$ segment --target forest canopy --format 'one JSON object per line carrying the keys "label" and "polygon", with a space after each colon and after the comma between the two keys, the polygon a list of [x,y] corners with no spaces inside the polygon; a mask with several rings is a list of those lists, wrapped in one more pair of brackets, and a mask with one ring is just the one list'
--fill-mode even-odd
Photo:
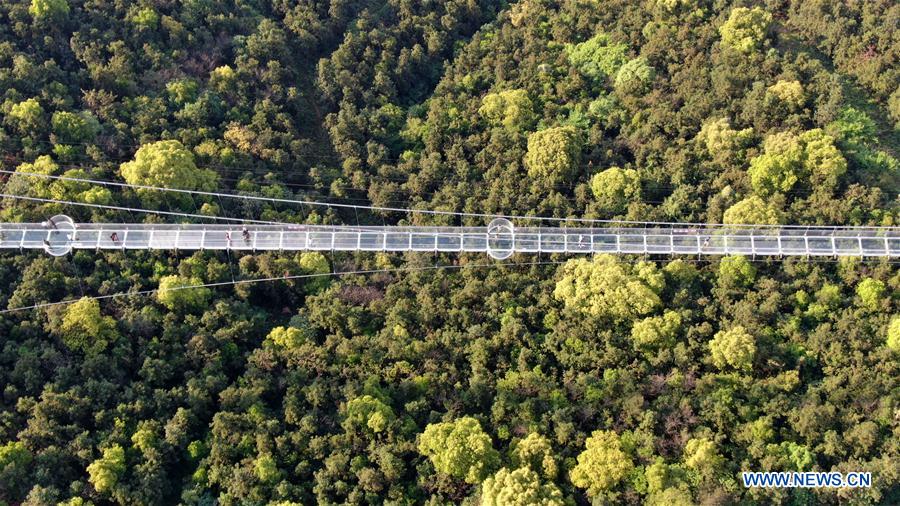
{"label": "forest canopy", "polygon": [[[889,260],[611,255],[588,257],[517,255],[501,263],[473,254],[84,250],[59,258],[6,247],[0,255],[0,506],[25,505],[566,504],[900,504],[900,271]],[[62,212],[79,222],[167,222],[182,221],[254,220],[301,224],[485,226],[484,215],[542,216],[567,225],[582,219],[697,224],[900,226],[900,5],[893,1],[560,0],[249,2],[244,0],[123,2],[22,0],[0,3],[0,136],[3,221],[40,222]],[[741,471],[872,472],[870,488],[770,489],[743,487]],[[469,213],[454,215],[355,209],[334,204]],[[221,198],[208,191],[271,199]]]}

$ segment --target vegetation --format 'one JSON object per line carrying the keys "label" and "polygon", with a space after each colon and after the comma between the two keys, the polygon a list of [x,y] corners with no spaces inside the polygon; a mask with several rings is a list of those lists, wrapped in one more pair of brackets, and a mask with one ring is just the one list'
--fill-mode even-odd
{"label": "vegetation", "polygon": [[[592,504],[900,504],[898,405],[900,369],[900,274],[895,264],[868,259],[629,256],[517,256],[486,268],[482,255],[343,253],[80,251],[60,259],[7,247],[0,255],[0,310],[0,346],[0,505]],[[241,200],[152,190],[156,186],[332,203],[560,218],[694,223],[898,226],[900,91],[895,2],[634,0],[244,2],[90,2],[31,0],[0,3],[0,147],[5,161],[4,194],[199,215],[296,223],[486,225],[483,219]],[[738,476],[746,471],[871,471],[874,485],[866,489],[745,489]],[[175,221],[181,218],[4,197],[0,204],[2,220],[39,222],[62,212],[80,222]],[[116,181],[146,188],[122,188],[43,178],[33,174]]]}

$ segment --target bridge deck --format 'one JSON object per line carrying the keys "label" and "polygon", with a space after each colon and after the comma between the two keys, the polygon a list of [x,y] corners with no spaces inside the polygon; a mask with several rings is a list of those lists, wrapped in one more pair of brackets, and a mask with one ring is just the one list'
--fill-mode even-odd
{"label": "bridge deck", "polygon": [[900,227],[853,228],[831,227],[760,227],[698,226],[688,228],[668,227],[544,227],[492,229],[488,227],[413,227],[401,226],[367,227],[300,225],[195,225],[88,223],[67,225],[63,222],[48,223],[0,224],[0,249],[43,249],[54,255],[65,255],[72,249],[298,251],[360,251],[483,252],[502,259],[514,252],[587,254],[596,253],[633,254],[673,254],[787,256],[843,256],[900,257]]}

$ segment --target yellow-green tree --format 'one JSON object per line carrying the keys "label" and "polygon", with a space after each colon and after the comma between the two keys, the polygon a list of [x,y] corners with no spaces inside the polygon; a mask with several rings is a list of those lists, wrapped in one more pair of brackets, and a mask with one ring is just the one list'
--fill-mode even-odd
{"label": "yellow-green tree", "polygon": [[159,286],[156,295],[158,301],[172,311],[184,312],[188,312],[205,308],[212,293],[210,289],[205,287],[197,287],[203,283],[199,278],[189,278],[176,275],[169,275],[160,279]]}
{"label": "yellow-green tree", "polygon": [[752,158],[748,172],[752,185],[756,193],[763,196],[767,196],[776,193],[783,193],[789,191],[803,176],[803,147],[798,137],[790,132],[782,132],[767,137],[764,142],[764,154]]}
{"label": "yellow-green tree", "polygon": [[510,131],[521,131],[529,129],[535,121],[534,106],[526,91],[522,89],[500,91],[496,93],[489,93],[482,100],[482,104],[479,110],[480,115],[492,126],[502,126]]}
{"label": "yellow-green tree", "polygon": [[719,285],[726,287],[733,287],[750,286],[755,279],[756,273],[755,267],[743,256],[738,255],[736,256],[729,256],[722,258],[719,264],[717,280]]}
{"label": "yellow-green tree", "polygon": [[719,28],[722,44],[744,53],[750,53],[760,47],[766,36],[772,17],[770,13],[758,7],[750,9],[745,7],[737,7],[732,10],[728,20]]}
{"label": "yellow-green tree", "polygon": [[390,406],[371,395],[365,395],[352,399],[347,404],[345,412],[345,418],[342,424],[343,428],[348,431],[355,431],[364,428],[373,433],[380,433],[386,430],[390,424],[396,420],[396,416]]}
{"label": "yellow-green tree", "polygon": [[803,161],[804,171],[810,178],[810,182],[815,190],[825,189],[830,191],[836,187],[840,179],[847,171],[848,164],[846,159],[835,144],[835,139],[820,129],[813,129],[801,134],[800,139],[804,147],[804,157]]}
{"label": "yellow-green tree", "polygon": [[69,305],[66,309],[59,329],[63,342],[71,349],[89,353],[97,353],[103,351],[112,342],[118,338],[115,320],[111,317],[102,315],[100,309],[99,302],[95,299],[84,297],[78,301]]}
{"label": "yellow-green tree", "polygon": [[23,101],[13,104],[10,108],[7,114],[7,122],[18,128],[19,131],[27,135],[38,133],[44,123],[44,110],[38,101],[34,98],[30,98]]}
{"label": "yellow-green tree", "polygon": [[53,141],[61,143],[73,143],[86,142],[91,140],[96,136],[100,129],[99,123],[92,113],[88,111],[82,111],[77,113],[65,111],[58,111],[53,113],[51,120],[51,128],[53,135]]}
{"label": "yellow-green tree", "polygon": [[715,366],[721,369],[732,368],[747,371],[751,369],[756,350],[755,338],[741,326],[736,326],[728,330],[719,331],[709,343],[712,361]]}
{"label": "yellow-green tree", "polygon": [[614,212],[620,212],[625,209],[628,203],[640,199],[640,193],[641,187],[639,173],[633,169],[624,169],[614,166],[594,175],[591,179],[591,189],[599,205],[604,209]]}
{"label": "yellow-green tree", "polygon": [[554,181],[564,180],[574,172],[579,164],[581,152],[581,136],[576,127],[570,125],[551,128],[532,133],[528,138],[528,146],[525,161],[530,176],[537,178],[544,178]]}
{"label": "yellow-green tree", "polygon": [[570,260],[560,268],[560,280],[555,284],[554,297],[569,307],[593,316],[630,320],[650,313],[660,307],[662,303],[659,295],[665,286],[664,276],[654,264],[645,262],[634,264],[622,262],[614,255],[596,255],[593,260],[581,259]]}
{"label": "yellow-green tree", "polygon": [[586,41],[575,45],[567,45],[568,61],[584,75],[597,81],[614,76],[627,61],[627,44],[611,43],[608,35],[601,33]]}
{"label": "yellow-green tree", "polygon": [[900,316],[893,316],[888,327],[886,344],[888,348],[896,352],[900,352]]}
{"label": "yellow-green tree", "polygon": [[32,0],[29,9],[29,13],[33,16],[35,20],[47,20],[58,19],[66,16],[69,12],[69,5],[67,0]]}
{"label": "yellow-green tree", "polygon": [[635,349],[647,352],[667,347],[671,347],[675,342],[675,337],[682,325],[682,318],[677,312],[666,310],[662,316],[658,316],[650,317],[637,321],[632,328],[631,333],[631,339]]}
{"label": "yellow-green tree", "polygon": [[635,468],[631,457],[623,450],[619,436],[613,431],[596,430],[586,441],[586,449],[577,456],[577,465],[571,470],[571,480],[575,486],[584,489],[589,497],[599,496],[609,491],[625,478]]}
{"label": "yellow-green tree", "polygon": [[805,96],[803,88],[800,82],[795,80],[791,81],[779,80],[767,89],[767,95],[793,109],[799,109],[803,104],[805,100]]}
{"label": "yellow-green tree", "polygon": [[748,128],[740,130],[733,129],[727,118],[708,119],[704,122],[697,138],[706,148],[707,153],[716,161],[727,161],[737,157],[749,145],[753,138],[753,128]]}
{"label": "yellow-green tree", "polygon": [[280,347],[287,349],[296,348],[307,342],[307,336],[302,330],[292,327],[286,327],[280,326],[272,329],[267,336],[267,340]]}
{"label": "yellow-green tree", "polygon": [[488,478],[482,483],[481,506],[564,506],[565,502],[559,489],[552,483],[542,483],[539,475],[533,470],[528,467],[510,471],[506,468],[501,469],[495,475]]}
{"label": "yellow-green tree", "polygon": [[856,292],[863,307],[873,311],[878,309],[883,301],[886,290],[884,282],[871,278],[865,278],[857,285]]}
{"label": "yellow-green tree", "polygon": [[622,95],[633,94],[640,94],[646,92],[649,88],[655,76],[655,69],[650,65],[645,57],[638,57],[627,62],[620,68],[616,74],[614,85],[615,91]]}
{"label": "yellow-green tree", "polygon": [[105,449],[104,448],[102,457],[94,461],[86,468],[89,476],[88,480],[98,492],[105,493],[112,490],[126,470],[124,449],[120,445],[115,445]]}
{"label": "yellow-green tree", "polygon": [[739,224],[760,224],[773,225],[778,224],[782,221],[783,217],[782,213],[778,209],[762,200],[759,196],[754,195],[741,200],[730,207],[724,212],[723,219],[723,223],[736,225]]}
{"label": "yellow-green tree", "polygon": [[533,432],[520,440],[514,441],[510,450],[510,460],[514,468],[520,468],[527,467],[538,473],[545,478],[554,479],[558,472],[558,466],[550,441],[545,437],[535,432]]}
{"label": "yellow-green tree", "polygon": [[[120,172],[128,184],[192,190],[212,191],[216,188],[217,174],[209,169],[201,169],[196,166],[193,154],[177,140],[167,140],[144,145],[137,150],[133,161],[123,163],[120,167]],[[165,201],[162,194],[159,190],[139,189],[138,193],[145,202],[156,203]],[[168,194],[165,198],[170,200],[174,199],[182,203],[190,202],[190,196],[184,195],[178,197]]]}
{"label": "yellow-green tree", "polygon": [[688,440],[684,452],[684,465],[695,472],[704,477],[710,477],[716,475],[724,462],[724,458],[719,454],[716,443],[707,438],[701,437]]}
{"label": "yellow-green tree", "polygon": [[467,483],[474,484],[480,483],[495,469],[499,466],[499,453],[493,448],[490,436],[483,431],[478,420],[470,417],[464,417],[451,422],[429,424],[419,438],[418,449],[421,454],[428,457],[438,472],[463,480]]}

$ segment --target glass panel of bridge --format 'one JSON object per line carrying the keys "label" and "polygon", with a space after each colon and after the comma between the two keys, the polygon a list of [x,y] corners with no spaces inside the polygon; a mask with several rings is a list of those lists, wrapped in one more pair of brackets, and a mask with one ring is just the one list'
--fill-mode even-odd
{"label": "glass panel of bridge", "polygon": [[481,233],[465,233],[463,237],[463,251],[483,252],[487,250],[487,234]]}
{"label": "glass panel of bridge", "polygon": [[437,236],[437,249],[440,251],[460,251],[462,246],[462,240],[459,234],[439,234]]}
{"label": "glass panel of bridge", "polygon": [[539,246],[539,233],[515,233],[515,250],[521,252],[536,252],[540,251]]}

